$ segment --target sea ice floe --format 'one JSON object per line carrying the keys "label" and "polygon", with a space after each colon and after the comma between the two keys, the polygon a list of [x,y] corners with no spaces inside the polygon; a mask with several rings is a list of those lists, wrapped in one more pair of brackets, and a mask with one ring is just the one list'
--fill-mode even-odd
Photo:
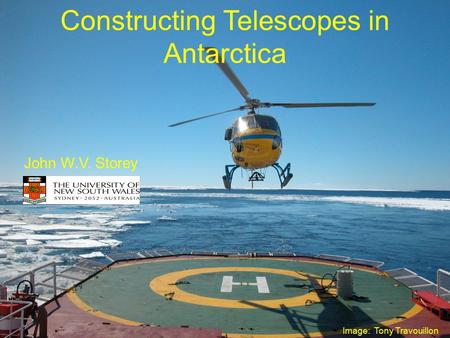
{"label": "sea ice floe", "polygon": [[0,220],[0,226],[11,226],[22,225],[26,225],[26,223],[21,221],[7,220]]}
{"label": "sea ice floe", "polygon": [[0,258],[7,258],[7,254],[6,250],[1,250],[0,248]]}
{"label": "sea ice floe", "polygon": [[79,249],[98,248],[116,246],[120,244],[120,241],[112,240],[104,240],[82,239],[76,239],[72,240],[66,240],[50,241],[45,244],[45,248],[62,249]]}
{"label": "sea ice floe", "polygon": [[64,240],[77,239],[81,239],[88,238],[88,235],[76,234],[59,235],[55,234],[46,234],[20,233],[22,234],[17,234],[5,236],[2,237],[3,240],[17,242],[26,242],[26,240],[47,241]]}
{"label": "sea ice floe", "polygon": [[433,211],[443,211],[450,210],[450,199],[417,198],[399,198],[377,197],[370,197],[348,196],[331,196],[321,198],[326,201],[341,202],[346,203],[370,205],[378,207],[389,207],[406,208],[410,208]]}
{"label": "sea ice floe", "polygon": [[43,242],[41,241],[31,239],[27,239],[26,242],[27,246],[34,246],[43,244]]}
{"label": "sea ice floe", "polygon": [[150,224],[151,222],[152,221],[134,220],[114,220],[116,221],[111,221],[106,224],[108,226],[121,227],[127,225],[137,225]]}
{"label": "sea ice floe", "polygon": [[88,254],[80,254],[79,256],[83,258],[98,258],[106,256],[101,252],[99,251],[95,251],[93,252],[92,252]]}
{"label": "sea ice floe", "polygon": [[[140,197],[180,197],[203,198],[228,199],[232,198],[237,199],[244,199],[262,201],[282,201],[327,202],[335,202],[357,204],[369,205],[377,207],[385,207],[408,208],[433,211],[446,211],[450,210],[450,199],[428,198],[392,197],[349,196],[332,196],[310,195],[294,194],[290,195],[278,194],[235,193],[197,192],[155,192],[142,192]],[[199,203],[197,204],[154,204],[155,207],[164,208],[162,207],[173,208],[201,208],[208,207],[208,204]]]}
{"label": "sea ice floe", "polygon": [[99,223],[103,223],[106,222],[111,219],[114,218],[114,215],[102,213],[76,213],[68,214],[70,213],[66,213],[62,214],[43,214],[39,216],[39,218],[48,219],[66,219],[64,220],[72,219],[70,220],[76,219],[80,219],[94,221]]}
{"label": "sea ice floe", "polygon": [[185,209],[193,208],[191,209],[200,208],[217,208],[218,206],[206,203],[197,203],[199,204],[191,203],[154,203],[153,206],[160,209]]}
{"label": "sea ice floe", "polygon": [[119,246],[122,242],[118,240],[112,239],[103,239],[98,241],[108,244],[110,247],[114,247]]}
{"label": "sea ice floe", "polygon": [[37,224],[35,225],[30,225],[18,226],[18,228],[35,232],[47,232],[56,231],[60,232],[65,231],[102,231],[108,230],[103,228],[94,226],[79,225],[63,224]]}

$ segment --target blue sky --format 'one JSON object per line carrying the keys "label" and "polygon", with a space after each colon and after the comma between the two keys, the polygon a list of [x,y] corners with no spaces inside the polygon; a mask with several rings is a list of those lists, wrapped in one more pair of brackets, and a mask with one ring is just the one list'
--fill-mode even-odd
{"label": "blue sky", "polygon": [[[294,1],[103,1],[0,1],[0,143],[0,182],[20,182],[22,174],[102,175],[127,174],[127,171],[73,171],[51,170],[26,171],[23,167],[26,157],[101,156],[117,159],[137,159],[139,163],[137,173],[145,185],[184,186],[220,186],[225,164],[232,163],[228,145],[223,139],[224,130],[239,114],[230,114],[176,128],[167,128],[168,124],[196,116],[225,110],[241,104],[241,97],[214,65],[162,64],[167,45],[173,41],[180,47],[195,47],[200,43],[221,47],[241,47],[247,42],[256,42],[258,46],[283,47],[287,53],[287,65],[231,65],[253,96],[265,101],[292,102],[374,101],[378,104],[374,108],[309,109],[299,110],[271,109],[269,113],[277,118],[282,129],[285,147],[279,163],[291,162],[294,175],[290,188],[450,189],[450,25],[448,21],[449,0],[421,1],[373,1],[349,0],[334,2],[324,0]],[[216,35],[207,39],[198,32],[66,32],[60,26],[60,15],[70,7],[86,14],[122,14],[129,10],[149,15],[167,13],[182,9],[187,13],[220,15],[223,9],[237,8],[244,12],[254,9],[270,14],[359,14],[364,27],[358,32],[327,32],[320,38],[313,32],[228,32],[220,18]],[[390,32],[368,32],[367,15],[370,9],[390,17]],[[276,174],[270,170],[268,181],[260,187],[277,187]],[[236,186],[249,186],[237,171]]]}

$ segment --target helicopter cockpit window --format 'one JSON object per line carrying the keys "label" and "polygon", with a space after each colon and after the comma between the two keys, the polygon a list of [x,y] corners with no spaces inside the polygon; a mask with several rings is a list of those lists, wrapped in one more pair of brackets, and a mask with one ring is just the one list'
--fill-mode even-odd
{"label": "helicopter cockpit window", "polygon": [[280,130],[278,124],[276,120],[270,116],[259,115],[255,115],[256,119],[257,128],[273,130],[280,134]]}
{"label": "helicopter cockpit window", "polygon": [[246,130],[251,128],[255,128],[255,121],[254,116],[253,116],[247,115],[249,116],[243,116],[239,118],[234,122],[233,127],[233,134],[240,133],[246,131]]}
{"label": "helicopter cockpit window", "polygon": [[260,115],[251,115],[243,116],[237,119],[233,124],[233,135],[244,132],[248,129],[256,129],[254,128],[263,129],[275,130],[278,134],[281,134],[277,121],[271,116]]}

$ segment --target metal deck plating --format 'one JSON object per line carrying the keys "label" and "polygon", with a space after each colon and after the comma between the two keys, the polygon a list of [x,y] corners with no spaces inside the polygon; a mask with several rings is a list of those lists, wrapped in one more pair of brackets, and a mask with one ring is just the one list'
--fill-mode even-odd
{"label": "metal deck plating", "polygon": [[[333,273],[344,263],[322,258],[299,257],[201,256],[184,255],[135,259],[116,262],[80,284],[61,299],[62,308],[49,317],[54,337],[90,336],[95,337],[123,337],[126,331],[135,336],[141,334],[147,337],[209,337],[226,336],[230,337],[281,338],[330,336],[340,336],[344,328],[369,328],[371,334],[376,334],[375,328],[423,328],[438,329],[440,334],[450,333],[449,323],[440,320],[420,307],[411,302],[411,289],[377,268],[356,263],[347,263],[354,271],[354,287],[357,297],[345,300],[335,296],[335,288],[323,290],[322,285],[327,285],[329,281],[321,278],[327,273]],[[71,318],[70,324],[63,318]]]}

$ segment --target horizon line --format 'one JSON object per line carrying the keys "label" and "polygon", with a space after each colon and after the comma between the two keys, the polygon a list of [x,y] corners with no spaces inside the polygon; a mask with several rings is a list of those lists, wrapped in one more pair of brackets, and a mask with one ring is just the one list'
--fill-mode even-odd
{"label": "horizon line", "polygon": [[[248,191],[257,190],[277,190],[281,191],[298,190],[329,191],[356,191],[379,192],[412,192],[429,191],[450,192],[450,189],[397,189],[375,188],[319,188],[297,187],[282,189],[274,187],[262,187],[254,188],[248,187],[238,186],[230,190],[250,190]],[[145,184],[140,187],[146,189],[176,190],[227,190],[223,187],[216,186],[196,185],[188,185],[182,186],[172,185],[149,185]],[[0,182],[0,188],[12,187],[16,188],[20,188],[23,186],[15,182]]]}

